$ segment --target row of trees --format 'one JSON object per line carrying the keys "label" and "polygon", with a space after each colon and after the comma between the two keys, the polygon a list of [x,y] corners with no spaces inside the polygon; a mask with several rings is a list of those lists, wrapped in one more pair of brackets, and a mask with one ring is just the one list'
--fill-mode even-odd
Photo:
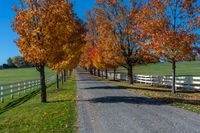
{"label": "row of trees", "polygon": [[12,25],[15,31],[19,34],[19,38],[17,39],[16,43],[20,50],[25,60],[35,65],[40,74],[41,88],[41,102],[47,102],[46,94],[45,73],[45,66],[47,66],[54,70],[58,73],[64,70],[68,69],[73,69],[78,64],[84,42],[83,36],[85,31],[83,22],[78,18],[72,9],[72,5],[66,0],[25,0],[21,2],[21,7],[14,7],[14,9],[17,13],[15,17]]}
{"label": "row of trees", "polygon": [[156,62],[160,57],[172,63],[173,79],[172,92],[175,93],[175,88],[176,62],[191,58],[198,53],[198,48],[196,44],[199,39],[200,19],[200,0],[139,0],[141,1],[133,0],[129,2],[122,0],[96,0],[97,6],[91,11],[87,13],[87,27],[88,31],[86,35],[86,45],[80,64],[86,68],[95,68],[107,70],[108,69],[114,69],[120,66],[124,66],[128,72],[129,82],[133,84],[133,72],[132,67],[139,63],[143,63]]}
{"label": "row of trees", "polygon": [[2,67],[2,69],[13,68],[23,68],[27,67],[31,67],[35,66],[30,63],[26,62],[22,56],[16,56],[11,58],[10,56],[7,60],[7,64],[3,64]]}

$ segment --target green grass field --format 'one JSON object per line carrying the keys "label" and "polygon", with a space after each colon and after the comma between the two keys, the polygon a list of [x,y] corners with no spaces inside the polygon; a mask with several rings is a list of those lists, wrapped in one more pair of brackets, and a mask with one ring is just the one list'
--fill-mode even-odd
{"label": "green grass field", "polygon": [[0,106],[0,133],[14,132],[18,133],[22,132],[33,133],[31,132],[38,133],[55,133],[53,132],[62,133],[60,132],[67,133],[73,133],[77,130],[76,126],[76,119],[77,115],[76,106],[76,85],[75,76],[72,76],[68,81],[63,84],[59,90],[55,90],[56,87],[55,84],[51,84],[47,90],[47,95],[48,103],[40,103],[40,95],[38,90],[30,94],[19,99],[14,100],[9,103]]}
{"label": "green grass field", "polygon": [[[172,73],[172,68],[171,63],[155,63],[157,64],[140,65],[134,66],[133,69],[133,73],[137,74],[154,75],[171,75]],[[200,75],[200,61],[193,61],[189,62],[178,62],[177,65],[177,75]],[[126,73],[127,73],[127,70],[125,68],[120,67],[117,71],[119,72]]]}
{"label": "green grass field", "polygon": [[[22,68],[18,69],[10,69],[0,70],[0,84],[3,84],[15,82],[26,80],[37,79],[39,79],[39,72],[35,69],[37,68]],[[53,71],[47,68],[45,69],[46,75],[46,77],[49,77],[53,75],[54,73]]]}

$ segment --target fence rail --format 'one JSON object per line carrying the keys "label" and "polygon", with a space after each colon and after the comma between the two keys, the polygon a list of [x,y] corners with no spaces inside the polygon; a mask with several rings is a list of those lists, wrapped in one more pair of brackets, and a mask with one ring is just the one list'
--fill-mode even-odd
{"label": "fence rail", "polygon": [[[34,90],[39,89],[40,85],[40,80],[36,79],[37,80],[29,80],[18,82],[7,84],[0,85],[0,101],[3,102],[4,102],[4,100],[6,96],[10,96],[11,99],[13,99],[16,97],[14,96],[19,96],[23,94],[25,95],[26,94],[29,92],[33,92]],[[56,77],[54,76],[51,77],[46,79],[46,82],[47,84],[52,82],[56,80]]]}
{"label": "fence rail", "polygon": [[[172,86],[172,76],[162,76],[146,75],[134,75],[133,78],[134,82],[147,84],[163,86],[169,87]],[[196,76],[176,76],[176,87],[179,88],[196,89],[200,89],[200,77]],[[128,77],[127,74],[120,73],[116,73],[115,75],[115,79],[121,80],[128,81]],[[108,77],[110,78],[114,78],[114,73],[112,72],[108,72]],[[103,76],[106,76],[106,74],[107,73],[103,72]]]}

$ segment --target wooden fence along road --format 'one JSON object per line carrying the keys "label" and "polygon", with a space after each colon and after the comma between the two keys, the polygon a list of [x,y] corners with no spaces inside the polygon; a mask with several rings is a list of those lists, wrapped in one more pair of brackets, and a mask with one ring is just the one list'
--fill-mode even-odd
{"label": "wooden fence along road", "polygon": [[[26,95],[27,91],[32,92],[36,89],[39,89],[40,85],[40,80],[36,79],[38,80],[30,80],[24,81],[13,83],[8,84],[0,85],[0,98],[1,102],[4,102],[4,97],[9,96],[10,94],[10,99],[14,99],[16,95],[20,96],[22,94]],[[56,76],[53,76],[51,77],[47,79],[46,78],[46,83],[48,84],[56,80]]]}
{"label": "wooden fence along road", "polygon": [[[134,79],[133,77],[134,82],[148,84],[154,85],[163,86],[169,87],[172,86],[172,76],[161,76],[145,75],[134,75]],[[200,89],[200,77],[196,76],[176,76],[176,87],[190,89]],[[120,73],[116,73],[115,76],[116,79],[121,80],[128,81],[128,78],[127,74]],[[110,72],[108,72],[108,77],[110,78],[114,78],[114,73]],[[103,72],[103,76],[106,76],[106,74],[107,73]]]}
{"label": "wooden fence along road", "polygon": [[[3,102],[4,102],[4,97],[10,95],[10,99],[14,99],[16,95],[21,96],[19,95],[23,94],[25,95],[28,91],[31,92],[39,88],[40,84],[40,80],[36,79],[38,80],[30,80],[19,82],[8,84],[0,85],[0,101]],[[134,82],[147,84],[163,86],[170,87],[172,84],[172,76],[162,76],[144,75],[134,75]],[[176,87],[191,89],[200,89],[200,77],[196,76],[176,76]],[[127,74],[120,73],[116,73],[115,75],[115,79],[126,81],[128,80],[128,78]],[[45,81],[48,83],[49,83],[56,80],[56,76],[52,76]],[[108,77],[110,78],[114,78],[114,73],[110,72],[108,72]],[[103,76],[106,76],[106,74],[107,73],[103,72]]]}

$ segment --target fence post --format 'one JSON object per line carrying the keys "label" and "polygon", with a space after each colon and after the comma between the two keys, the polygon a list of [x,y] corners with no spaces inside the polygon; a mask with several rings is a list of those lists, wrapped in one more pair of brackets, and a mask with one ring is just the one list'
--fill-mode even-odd
{"label": "fence post", "polygon": [[20,96],[20,91],[21,93],[20,87],[20,83],[18,83],[18,96]]}
{"label": "fence post", "polygon": [[34,79],[32,82],[32,92],[34,89]]}
{"label": "fence post", "polygon": [[38,80],[36,80],[35,83],[35,90],[38,86]]}
{"label": "fence post", "polygon": [[187,84],[187,88],[190,89],[192,85],[191,82],[192,84],[193,78],[192,76],[188,76],[186,79]]}
{"label": "fence post", "polygon": [[24,94],[26,94],[26,82],[24,82]]}
{"label": "fence post", "polygon": [[145,80],[145,84],[147,84],[147,83],[146,80],[147,82],[147,77],[145,76],[144,75]]}
{"label": "fence post", "polygon": [[40,79],[39,81],[38,79],[37,84],[38,90],[40,86]]}
{"label": "fence post", "polygon": [[4,100],[4,88],[5,87],[1,86],[1,101],[3,104]]}
{"label": "fence post", "polygon": [[31,81],[28,81],[29,86],[28,84],[29,87],[28,87],[31,93]]}
{"label": "fence post", "polygon": [[162,86],[163,84],[163,76],[159,76],[159,85]]}
{"label": "fence post", "polygon": [[13,89],[13,85],[11,83],[10,87],[10,91],[11,95],[10,94],[12,100],[13,99],[14,99]]}

